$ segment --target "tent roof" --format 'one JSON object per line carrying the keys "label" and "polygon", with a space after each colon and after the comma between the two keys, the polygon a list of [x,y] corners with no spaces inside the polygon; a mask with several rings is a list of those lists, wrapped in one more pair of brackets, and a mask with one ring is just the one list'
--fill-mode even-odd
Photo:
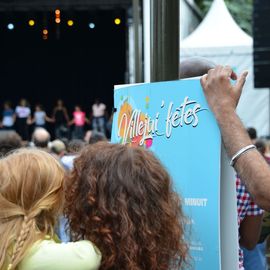
{"label": "tent roof", "polygon": [[214,1],[208,13],[197,29],[181,42],[181,47],[186,48],[198,48],[221,47],[233,47],[248,46],[252,46],[252,38],[241,29],[234,20],[228,10],[223,0],[214,0]]}

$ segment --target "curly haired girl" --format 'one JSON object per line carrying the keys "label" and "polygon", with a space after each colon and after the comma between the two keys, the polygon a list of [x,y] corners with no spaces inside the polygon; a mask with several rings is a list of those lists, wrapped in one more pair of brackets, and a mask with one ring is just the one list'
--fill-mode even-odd
{"label": "curly haired girl", "polygon": [[74,168],[67,181],[65,213],[69,219],[73,240],[87,239],[95,243],[102,253],[101,269],[130,270],[174,270],[184,268],[187,260],[187,246],[183,238],[183,224],[184,220],[179,197],[173,190],[170,177],[160,162],[151,152],[141,148],[112,144],[103,142],[86,146],[74,163]]}

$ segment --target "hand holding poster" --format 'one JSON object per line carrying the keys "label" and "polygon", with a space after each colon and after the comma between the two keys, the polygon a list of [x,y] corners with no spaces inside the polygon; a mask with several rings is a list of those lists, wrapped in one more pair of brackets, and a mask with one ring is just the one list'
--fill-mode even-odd
{"label": "hand holding poster", "polygon": [[112,132],[112,142],[145,147],[156,153],[171,175],[174,182],[175,188],[182,198],[182,203],[187,219],[187,225],[186,238],[188,242],[192,259],[191,263],[192,269],[201,270],[211,269],[216,270],[221,268],[220,214],[221,140],[218,127],[204,97],[199,80],[184,80],[178,81],[136,85],[115,90],[115,104],[116,112],[114,116]]}

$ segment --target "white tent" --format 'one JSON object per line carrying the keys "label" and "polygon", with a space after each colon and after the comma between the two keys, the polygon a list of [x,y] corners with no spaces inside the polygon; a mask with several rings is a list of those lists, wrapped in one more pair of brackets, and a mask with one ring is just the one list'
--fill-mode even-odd
{"label": "white tent", "polygon": [[257,130],[259,135],[269,135],[269,89],[254,89],[253,76],[253,58],[252,54],[253,50],[253,39],[243,31],[236,23],[229,12],[223,0],[214,0],[214,1],[208,13],[196,30],[180,43],[180,61],[190,57],[199,56],[204,57],[218,64],[226,65],[227,64],[233,67],[238,74],[246,69],[250,72],[237,110],[239,115],[246,127],[254,126]]}

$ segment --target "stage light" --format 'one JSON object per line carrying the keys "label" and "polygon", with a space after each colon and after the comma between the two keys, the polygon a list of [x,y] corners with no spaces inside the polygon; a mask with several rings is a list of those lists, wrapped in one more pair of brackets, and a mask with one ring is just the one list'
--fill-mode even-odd
{"label": "stage light", "polygon": [[115,18],[114,22],[116,25],[120,25],[121,23],[121,19],[119,18]]}
{"label": "stage light", "polygon": [[56,9],[55,12],[56,15],[60,15],[60,10],[58,9]]}
{"label": "stage light", "polygon": [[7,26],[7,27],[9,30],[13,30],[14,28],[14,24],[13,23],[9,23]]}
{"label": "stage light", "polygon": [[35,25],[35,21],[32,19],[28,21],[29,26],[31,26],[31,27]]}
{"label": "stage light", "polygon": [[48,31],[45,27],[45,30],[44,28],[42,32],[43,36],[43,40],[47,40],[48,38]]}
{"label": "stage light", "polygon": [[89,27],[90,29],[94,29],[95,27],[95,23],[89,23]]}
{"label": "stage light", "polygon": [[58,25],[61,21],[61,19],[60,18],[56,18],[55,21]]}
{"label": "stage light", "polygon": [[68,20],[67,23],[68,26],[73,26],[74,25],[74,21],[72,20]]}

